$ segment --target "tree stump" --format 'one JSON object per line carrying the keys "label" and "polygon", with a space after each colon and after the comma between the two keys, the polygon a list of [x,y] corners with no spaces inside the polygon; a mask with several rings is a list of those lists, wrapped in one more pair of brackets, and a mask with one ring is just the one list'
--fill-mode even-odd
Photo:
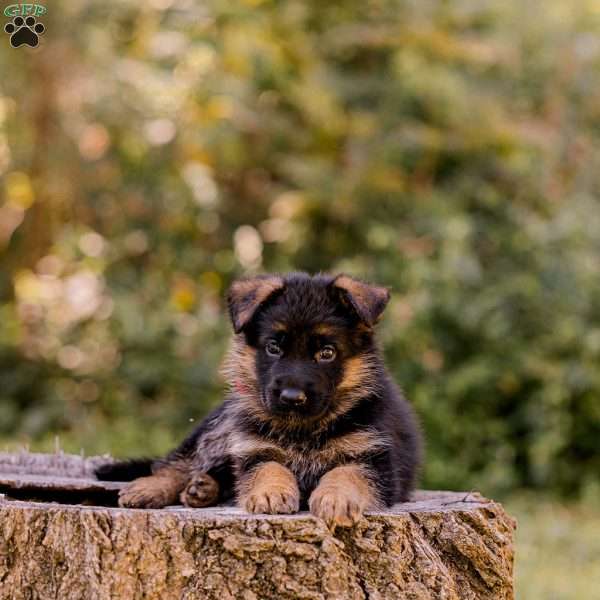
{"label": "tree stump", "polygon": [[232,506],[198,509],[172,507],[160,510],[121,509],[115,506],[119,483],[99,482],[93,478],[93,467],[112,459],[103,456],[87,459],[61,454],[55,456],[25,454],[0,456],[0,547],[0,599],[22,599],[101,600],[112,599],[216,599],[220,600],[297,599],[473,599],[508,600],[513,598],[513,521],[498,504],[473,493],[439,492],[417,492],[411,502],[369,514],[354,528],[331,533],[324,524],[307,513],[295,515],[250,515]]}

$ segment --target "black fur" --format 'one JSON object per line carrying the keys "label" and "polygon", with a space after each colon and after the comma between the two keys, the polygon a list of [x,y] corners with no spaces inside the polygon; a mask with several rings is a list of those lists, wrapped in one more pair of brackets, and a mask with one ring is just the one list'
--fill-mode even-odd
{"label": "black fur", "polygon": [[[374,338],[373,325],[390,297],[386,290],[344,278],[296,273],[284,277],[268,276],[255,285],[269,286],[254,290],[250,279],[233,286],[229,296],[229,308],[237,334],[228,362],[227,372],[232,391],[223,404],[207,417],[180,446],[165,458],[152,464],[154,472],[167,465],[178,463],[210,474],[219,482],[221,500],[231,497],[240,481],[262,463],[275,460],[287,466],[297,478],[303,507],[323,475],[338,465],[363,464],[382,504],[405,501],[413,487],[421,456],[421,436],[412,410],[388,374]],[[101,468],[97,475],[104,479],[134,478],[145,470],[136,461]],[[359,441],[355,449],[343,443],[348,435]]]}
{"label": "black fur", "polygon": [[115,462],[100,466],[94,471],[99,480],[118,481],[130,481],[137,478],[152,475],[152,465],[155,459],[145,459],[141,458]]}

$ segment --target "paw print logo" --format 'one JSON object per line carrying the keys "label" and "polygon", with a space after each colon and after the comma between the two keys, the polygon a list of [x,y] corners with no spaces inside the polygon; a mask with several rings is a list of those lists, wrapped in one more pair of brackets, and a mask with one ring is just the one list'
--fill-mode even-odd
{"label": "paw print logo", "polygon": [[11,46],[16,48],[24,44],[35,48],[39,42],[39,36],[45,32],[45,28],[43,24],[36,21],[35,17],[29,16],[24,19],[20,16],[16,16],[13,20],[5,25],[4,31],[11,36],[10,39]]}

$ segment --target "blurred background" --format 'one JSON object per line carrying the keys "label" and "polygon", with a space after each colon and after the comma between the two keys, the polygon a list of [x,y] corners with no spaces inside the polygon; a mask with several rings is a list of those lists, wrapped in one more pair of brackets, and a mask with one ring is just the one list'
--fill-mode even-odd
{"label": "blurred background", "polygon": [[11,48],[6,35],[0,45],[0,423],[1,445],[51,451],[56,443],[73,452],[151,455],[168,451],[224,394],[217,371],[230,331],[223,304],[223,293],[234,276],[266,270],[343,271],[390,286],[394,295],[379,330],[389,366],[420,414],[428,441],[423,487],[476,490],[504,501],[519,521],[517,556],[518,596],[530,600],[600,597],[600,0],[557,0],[372,0],[361,2],[178,0],[53,0],[42,20],[47,30],[38,49]]}

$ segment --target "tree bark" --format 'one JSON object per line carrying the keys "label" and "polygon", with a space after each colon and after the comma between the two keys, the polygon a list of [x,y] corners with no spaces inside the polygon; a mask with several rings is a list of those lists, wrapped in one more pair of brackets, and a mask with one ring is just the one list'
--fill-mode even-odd
{"label": "tree bark", "polygon": [[[445,599],[509,600],[513,598],[513,521],[499,505],[476,494],[449,492],[418,492],[410,503],[393,506],[392,510],[370,513],[355,528],[330,532],[324,524],[307,513],[295,515],[250,515],[235,507],[196,509],[175,507],[159,510],[122,509],[112,506],[58,503],[72,500],[57,481],[67,474],[50,469],[47,477],[53,484],[35,487],[43,477],[38,464],[31,475],[8,463],[7,454],[0,459],[0,526],[0,599],[16,599],[184,599],[253,600],[262,599]],[[93,460],[92,464],[73,456],[69,458],[74,491],[97,499],[97,483],[90,479],[89,466],[107,458]],[[105,504],[114,503],[115,483],[106,488]],[[60,502],[31,501],[40,494],[53,494]],[[18,486],[19,476],[26,484]]]}

